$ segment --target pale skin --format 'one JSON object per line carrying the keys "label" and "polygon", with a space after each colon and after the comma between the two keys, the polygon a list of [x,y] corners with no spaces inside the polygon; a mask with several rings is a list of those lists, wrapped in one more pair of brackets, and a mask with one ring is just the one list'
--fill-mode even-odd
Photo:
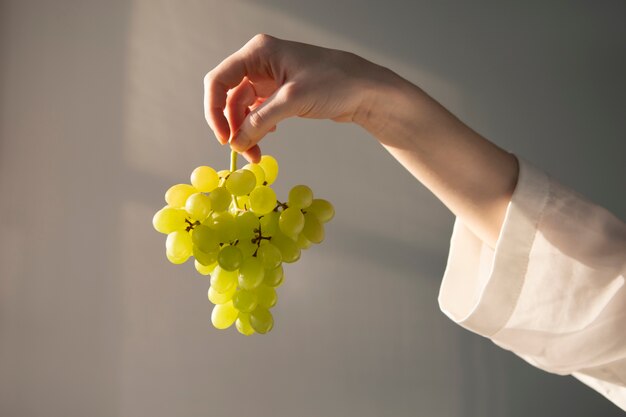
{"label": "pale skin", "polygon": [[262,155],[258,143],[282,121],[290,116],[357,123],[373,135],[406,169],[438,198],[477,236],[491,247],[495,247],[509,202],[517,182],[518,160],[471,129],[418,87],[389,70],[350,53],[279,39],[266,35],[257,35],[239,50],[227,58],[205,76],[205,117],[221,144],[229,143],[232,149],[243,154],[248,161],[257,162]]}

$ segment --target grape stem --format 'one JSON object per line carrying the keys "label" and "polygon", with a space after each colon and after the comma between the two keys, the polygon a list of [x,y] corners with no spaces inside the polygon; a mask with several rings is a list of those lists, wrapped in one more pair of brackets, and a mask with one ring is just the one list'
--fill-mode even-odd
{"label": "grape stem", "polygon": [[[230,171],[231,173],[237,170],[237,161],[238,153],[233,150],[231,150],[230,159]],[[232,198],[234,206],[236,210],[240,210],[240,208],[238,204],[237,197],[233,194]]]}
{"label": "grape stem", "polygon": [[233,150],[231,150],[230,161],[230,172],[235,172],[233,171],[237,170],[237,159],[238,153]]}

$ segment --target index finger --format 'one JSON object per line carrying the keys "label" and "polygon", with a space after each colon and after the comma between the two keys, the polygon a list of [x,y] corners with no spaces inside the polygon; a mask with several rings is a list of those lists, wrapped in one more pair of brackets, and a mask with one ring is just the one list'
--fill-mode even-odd
{"label": "index finger", "polygon": [[204,111],[206,120],[216,135],[219,142],[223,144],[227,143],[230,135],[230,130],[228,122],[224,114],[228,91],[240,84],[244,77],[250,75],[248,70],[251,58],[251,48],[261,46],[268,41],[268,35],[257,35],[239,50],[224,60],[212,70],[207,73],[204,79]]}

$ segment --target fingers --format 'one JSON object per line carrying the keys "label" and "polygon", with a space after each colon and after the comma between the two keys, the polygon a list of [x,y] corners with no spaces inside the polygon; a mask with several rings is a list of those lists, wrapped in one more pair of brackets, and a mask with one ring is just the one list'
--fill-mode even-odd
{"label": "fingers", "polygon": [[232,149],[238,152],[243,152],[251,149],[269,132],[282,120],[289,117],[297,114],[297,104],[292,93],[294,87],[290,84],[285,84],[269,97],[261,104],[250,112],[245,118],[239,129],[230,140],[230,144]]}
{"label": "fingers", "polygon": [[261,151],[258,145],[256,145],[251,148],[243,152],[242,154],[248,161],[253,163],[257,163],[260,161],[261,157]]}
{"label": "fingers", "polygon": [[230,132],[234,132],[238,131],[245,118],[250,111],[249,107],[257,101],[256,93],[253,86],[246,77],[245,77],[240,84],[229,92],[228,95],[225,112],[230,128]]}
{"label": "fingers", "polygon": [[[224,113],[226,105],[228,91],[238,86],[246,76],[249,76],[248,69],[255,71],[254,56],[263,56],[263,50],[267,49],[275,40],[267,35],[257,35],[242,48],[223,61],[206,75],[204,79],[204,111],[206,120],[216,135],[221,144],[225,144],[230,136],[230,128]],[[256,66],[260,66],[257,61]]]}

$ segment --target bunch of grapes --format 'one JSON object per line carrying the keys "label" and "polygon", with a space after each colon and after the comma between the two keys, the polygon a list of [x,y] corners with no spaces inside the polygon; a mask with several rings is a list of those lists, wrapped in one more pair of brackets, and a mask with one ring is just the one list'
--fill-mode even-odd
{"label": "bunch of grapes", "polygon": [[166,234],[166,257],[173,264],[183,264],[193,255],[196,271],[211,278],[207,297],[214,305],[211,317],[212,324],[219,329],[227,329],[234,323],[241,334],[248,335],[255,333],[265,334],[273,328],[274,321],[270,310],[277,302],[276,288],[280,286],[284,278],[283,263],[295,263],[300,257],[301,251],[324,239],[324,224],[334,217],[334,208],[328,201],[314,198],[311,189],[304,185],[293,186],[285,203],[278,202],[272,186],[278,174],[278,164],[274,157],[264,155],[258,164],[247,164],[241,169],[236,169],[237,153],[231,153],[231,169],[217,172],[209,166],[199,166],[191,173],[191,184],[177,184],[168,189],[165,195],[166,205],[153,216],[153,226],[159,232]]}

